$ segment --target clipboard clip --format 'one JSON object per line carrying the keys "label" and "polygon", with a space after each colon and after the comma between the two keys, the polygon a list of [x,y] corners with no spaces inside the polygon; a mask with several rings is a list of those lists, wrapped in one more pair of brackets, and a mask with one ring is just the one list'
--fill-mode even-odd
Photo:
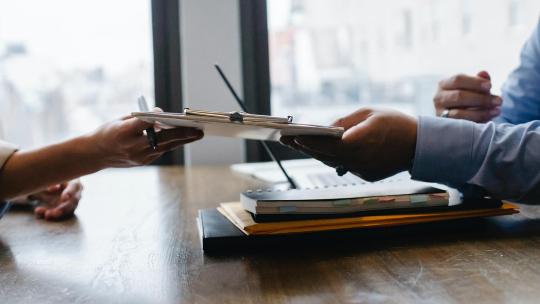
{"label": "clipboard clip", "polygon": [[193,110],[185,107],[184,112],[185,115],[189,115],[207,117],[211,117],[221,119],[226,119],[234,123],[243,123],[247,122],[254,123],[259,122],[272,123],[276,123],[289,124],[293,122],[293,116],[281,117],[277,117],[273,116],[252,114],[244,112],[240,112],[236,111],[232,112],[219,112],[211,111]]}
{"label": "clipboard clip", "polygon": [[243,123],[244,119],[244,116],[239,112],[233,112],[229,114],[229,120],[232,122],[236,122]]}

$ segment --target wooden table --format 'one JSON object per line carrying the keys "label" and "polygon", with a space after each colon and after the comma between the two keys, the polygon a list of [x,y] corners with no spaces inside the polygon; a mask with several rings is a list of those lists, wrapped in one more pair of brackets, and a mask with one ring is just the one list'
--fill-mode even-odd
{"label": "wooden table", "polygon": [[165,168],[149,167],[139,169],[109,170],[84,178],[85,188],[84,197],[74,219],[59,223],[50,223],[34,219],[29,212],[11,212],[0,221],[0,303],[9,303],[278,303],[418,303],[539,302],[540,295],[540,212],[534,207],[522,207],[522,214],[498,218],[456,223],[455,230],[436,233],[429,231],[379,238],[358,238],[343,246],[288,250],[284,248],[276,248],[263,253],[241,253],[218,256],[205,255],[201,250],[195,220],[197,209],[217,206],[218,202],[236,200],[240,191],[255,185],[252,180],[232,174],[227,167]]}

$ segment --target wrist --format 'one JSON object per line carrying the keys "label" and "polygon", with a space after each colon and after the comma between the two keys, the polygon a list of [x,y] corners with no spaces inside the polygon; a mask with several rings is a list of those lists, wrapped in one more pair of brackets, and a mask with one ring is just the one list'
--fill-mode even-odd
{"label": "wrist", "polygon": [[79,137],[75,139],[76,143],[75,145],[81,154],[83,154],[86,160],[89,171],[96,172],[101,170],[107,168],[106,154],[100,145],[98,139],[95,134],[87,134]]}

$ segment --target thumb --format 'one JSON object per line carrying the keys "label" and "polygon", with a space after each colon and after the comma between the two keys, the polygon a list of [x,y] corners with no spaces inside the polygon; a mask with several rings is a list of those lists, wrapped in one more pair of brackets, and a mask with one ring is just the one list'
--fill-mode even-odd
{"label": "thumb", "polygon": [[138,118],[133,117],[123,121],[121,122],[129,129],[134,133],[140,133],[146,129],[153,127],[153,124],[151,123],[146,122]]}
{"label": "thumb", "polygon": [[[122,124],[123,123],[131,130],[135,133],[139,133],[149,128],[150,128],[154,127],[154,123],[150,123],[138,118],[132,117],[123,120]],[[152,112],[162,112],[164,111],[160,108],[157,107],[153,108]]]}
{"label": "thumb", "polygon": [[356,145],[364,143],[364,138],[369,134],[370,130],[370,124],[367,119],[366,119],[345,130],[342,136],[342,143],[350,145]]}

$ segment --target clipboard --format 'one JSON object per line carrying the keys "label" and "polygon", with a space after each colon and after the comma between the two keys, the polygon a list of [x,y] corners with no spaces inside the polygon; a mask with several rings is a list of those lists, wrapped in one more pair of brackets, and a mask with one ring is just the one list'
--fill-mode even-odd
{"label": "clipboard", "polygon": [[327,136],[338,138],[342,136],[344,129],[340,127],[336,127],[293,123],[293,116],[280,117],[252,114],[244,112],[223,112],[199,110],[194,110],[185,108],[183,113],[159,112],[133,112],[131,115],[149,123],[157,123],[165,127],[193,127],[201,130],[208,136],[232,137],[256,140],[273,141],[279,141],[280,136],[298,136],[302,135]]}

